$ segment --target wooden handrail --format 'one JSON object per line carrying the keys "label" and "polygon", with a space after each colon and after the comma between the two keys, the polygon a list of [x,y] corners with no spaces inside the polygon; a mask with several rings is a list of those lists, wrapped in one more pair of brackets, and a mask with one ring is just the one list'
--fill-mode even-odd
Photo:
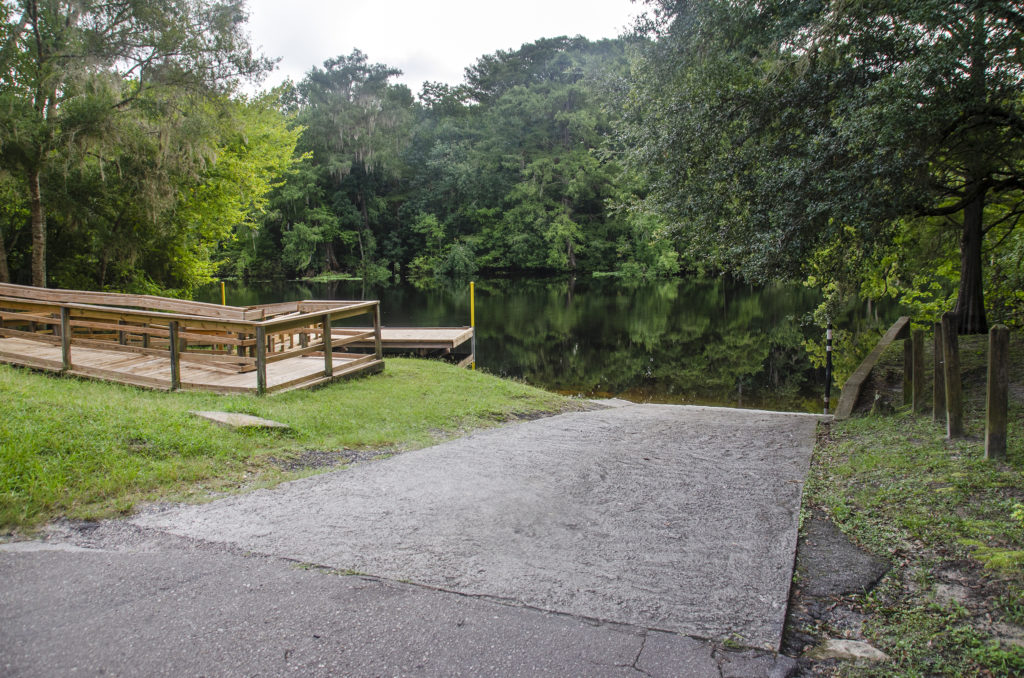
{"label": "wooden handrail", "polygon": [[[181,388],[180,362],[198,362],[234,371],[257,371],[257,393],[268,392],[267,364],[322,351],[324,360],[323,379],[330,379],[334,373],[332,348],[350,343],[355,337],[332,342],[332,322],[368,313],[373,323],[373,331],[359,331],[360,337],[374,342],[374,359],[382,359],[379,301],[310,300],[243,308],[227,307],[148,296],[68,290],[50,290],[0,283],[0,336],[16,336],[61,346],[63,371],[73,371],[72,347],[78,345],[169,357],[171,364],[170,389]],[[149,345],[152,338],[167,343],[166,349]],[[189,343],[213,348],[189,351]],[[315,344],[309,340],[309,334],[320,335]],[[84,335],[74,336],[76,329],[89,331]],[[295,346],[295,335],[299,335],[300,348]],[[37,330],[37,324],[46,327],[44,332]],[[278,341],[272,337],[286,335]]]}

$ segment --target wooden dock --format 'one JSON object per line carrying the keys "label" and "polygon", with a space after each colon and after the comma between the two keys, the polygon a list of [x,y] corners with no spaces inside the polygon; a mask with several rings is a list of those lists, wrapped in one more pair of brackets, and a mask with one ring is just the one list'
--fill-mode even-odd
{"label": "wooden dock", "polygon": [[[385,327],[381,327],[381,341],[383,349],[398,352],[416,351],[424,355],[436,354],[445,355],[452,355],[457,348],[468,343],[472,345],[474,334],[474,328],[470,326],[441,328]],[[353,333],[364,334],[370,330],[363,328],[334,328],[331,334],[340,341],[344,341]],[[354,348],[368,349],[373,347],[373,342],[367,339],[356,339],[349,344]],[[466,366],[475,361],[475,356],[471,349],[467,355],[462,356],[458,362],[459,366]]]}
{"label": "wooden dock", "polygon": [[[241,308],[151,296],[67,290],[55,290],[0,283],[0,362],[84,377],[165,390],[202,390],[223,393],[268,393],[312,386],[341,378],[383,370],[384,360],[378,301],[301,301]],[[334,334],[334,323],[367,316],[373,327]],[[370,353],[349,352],[355,344],[372,349]]]}

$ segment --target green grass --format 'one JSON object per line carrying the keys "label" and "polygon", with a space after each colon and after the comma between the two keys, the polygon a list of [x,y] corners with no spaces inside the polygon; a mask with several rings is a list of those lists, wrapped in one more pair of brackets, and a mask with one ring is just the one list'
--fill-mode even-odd
{"label": "green grass", "polygon": [[[300,454],[304,450],[378,450],[383,454],[423,446],[470,430],[519,417],[572,408],[573,403],[565,398],[515,382],[433,361],[388,358],[383,374],[264,398],[193,393],[162,393],[103,383],[56,377],[0,365],[0,531],[28,530],[57,517],[89,519],[130,512],[135,504],[143,500],[197,498],[246,486],[272,484],[298,475],[282,471],[273,461]],[[190,410],[220,410],[261,416],[288,424],[290,432],[276,433],[222,428],[188,414]]]}
{"label": "green grass", "polygon": [[[853,603],[867,613],[866,638],[893,658],[892,662],[872,667],[845,664],[836,669],[837,676],[1024,676],[1024,649],[1001,641],[991,632],[996,624],[1024,625],[1024,522],[1014,515],[1024,500],[1024,403],[1011,398],[1008,459],[1003,463],[984,460],[984,383],[985,337],[962,337],[961,344],[966,402],[965,415],[967,438],[948,442],[943,424],[933,422],[930,415],[914,415],[904,408],[889,416],[867,416],[833,424],[817,446],[805,493],[805,507],[823,507],[838,526],[858,544],[892,562],[894,567],[876,589]],[[950,569],[964,575],[973,592],[969,608],[936,595],[935,583]],[[1024,345],[1016,336],[1012,348],[1011,384],[1024,384]],[[902,346],[897,342],[883,356],[882,370],[902,370]]]}

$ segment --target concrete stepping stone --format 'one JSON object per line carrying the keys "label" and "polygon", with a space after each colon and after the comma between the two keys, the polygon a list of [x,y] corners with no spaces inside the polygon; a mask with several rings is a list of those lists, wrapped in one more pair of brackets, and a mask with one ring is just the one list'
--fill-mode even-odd
{"label": "concrete stepping stone", "polygon": [[211,421],[219,425],[231,428],[252,428],[286,430],[290,428],[287,424],[247,414],[216,411],[190,411],[191,415]]}

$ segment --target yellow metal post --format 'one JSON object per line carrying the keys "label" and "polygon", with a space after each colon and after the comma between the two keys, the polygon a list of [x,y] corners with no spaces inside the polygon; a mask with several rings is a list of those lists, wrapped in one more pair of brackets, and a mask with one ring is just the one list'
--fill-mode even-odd
{"label": "yellow metal post", "polygon": [[221,287],[222,305],[226,305],[226,301],[225,282],[221,281],[220,285]]}
{"label": "yellow metal post", "polygon": [[476,345],[475,322],[475,284],[472,280],[470,284],[471,320],[471,327],[473,331],[471,341],[471,350],[473,358],[470,369],[475,370]]}

